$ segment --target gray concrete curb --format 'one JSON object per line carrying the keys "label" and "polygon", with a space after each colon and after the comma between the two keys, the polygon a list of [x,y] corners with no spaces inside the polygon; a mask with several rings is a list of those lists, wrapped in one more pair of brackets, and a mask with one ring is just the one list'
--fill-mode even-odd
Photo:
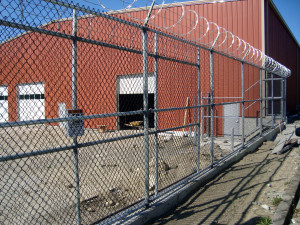
{"label": "gray concrete curb", "polygon": [[[271,131],[263,136],[259,138],[254,142],[246,146],[240,153],[236,154],[225,160],[220,164],[215,166],[208,172],[204,174],[192,178],[186,185],[165,198],[155,203],[151,204],[149,208],[144,210],[130,219],[125,220],[121,221],[122,224],[126,224],[137,225],[144,224],[148,222],[165,214],[189,196],[194,191],[198,189],[209,181],[215,178],[225,170],[242,159],[246,155],[257,150],[260,145],[265,141],[270,140],[279,132],[279,127],[277,127]],[[283,130],[285,126],[281,124],[282,130]]]}
{"label": "gray concrete curb", "polygon": [[282,196],[283,201],[279,204],[275,213],[272,219],[272,224],[277,225],[290,224],[290,220],[292,216],[294,207],[297,202],[299,198],[300,186],[300,169],[299,166],[289,185],[288,186],[284,191],[283,198]]}

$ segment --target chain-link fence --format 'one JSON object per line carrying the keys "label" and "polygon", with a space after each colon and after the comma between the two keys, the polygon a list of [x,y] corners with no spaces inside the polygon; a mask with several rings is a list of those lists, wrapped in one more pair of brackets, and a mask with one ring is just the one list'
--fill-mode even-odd
{"label": "chain-link fence", "polygon": [[0,141],[0,224],[70,224],[111,223],[152,203],[175,185],[191,175],[212,167],[219,160],[242,149],[247,142],[260,135],[267,129],[272,128],[285,119],[285,77],[278,73],[273,73],[267,68],[256,66],[160,31],[124,20],[122,13],[111,16],[82,7],[58,1],[32,1],[7,0],[0,3]]}

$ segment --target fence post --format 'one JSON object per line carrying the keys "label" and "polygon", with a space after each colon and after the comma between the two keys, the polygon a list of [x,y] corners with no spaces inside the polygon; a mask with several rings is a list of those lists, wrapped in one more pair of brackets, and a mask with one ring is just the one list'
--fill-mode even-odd
{"label": "fence post", "polygon": [[[201,128],[200,132],[199,136],[200,134],[200,140],[202,143],[203,139],[203,121],[204,123],[203,116],[203,107],[201,107],[201,112],[200,110],[201,116],[201,122],[200,120],[201,125],[200,130]],[[203,94],[201,91],[201,93],[200,100],[201,98],[200,103],[202,106],[203,104]]]}
{"label": "fence post", "polygon": [[[155,138],[155,179],[155,195],[159,194],[158,193],[158,136],[157,132],[158,128],[158,114],[156,110],[154,113],[154,120]],[[154,100],[154,109],[157,110],[158,108],[158,82],[157,63],[157,33],[155,33],[154,38],[154,53],[155,57],[154,60],[154,77],[155,81]]]}
{"label": "fence post", "polygon": [[271,75],[271,90],[272,100],[271,104],[272,110],[271,108],[272,118],[272,128],[274,128],[275,123],[274,108],[274,76],[272,72]]}
{"label": "fence post", "polygon": [[210,148],[211,154],[211,168],[213,165],[213,159],[214,153],[213,149],[214,139],[214,82],[213,77],[214,79],[213,72],[213,52],[211,49],[210,54],[210,93],[211,91],[210,98],[210,104],[211,116],[210,114],[211,120],[211,144]]}
{"label": "fence post", "polygon": [[[200,72],[201,74],[200,67],[200,50],[199,46],[197,50],[198,60],[198,64],[197,68],[198,72],[198,85],[197,89],[198,101],[197,100],[198,104],[197,110],[198,114],[198,122],[197,120],[198,125],[197,129],[198,133],[197,146],[197,173],[200,169],[200,107],[201,101],[200,103],[201,93],[201,79]],[[196,135],[196,134],[197,133],[193,134]],[[201,125],[202,127],[202,122]],[[202,130],[201,131],[202,133]]]}
{"label": "fence post", "polygon": [[148,207],[149,205],[149,119],[148,98],[148,81],[147,54],[147,28],[143,26],[142,31],[142,38],[143,44],[142,42],[143,64],[143,107],[144,127],[144,155],[145,179],[145,206]]}
{"label": "fence post", "polygon": [[[72,44],[72,109],[76,109],[77,107],[77,39],[76,41],[77,33],[77,12],[74,8],[73,11],[73,20],[72,35],[74,38]],[[74,169],[75,195],[76,215],[76,221],[77,225],[81,225],[80,206],[80,199],[79,182],[78,161],[77,137],[73,137],[73,147],[74,145],[73,151],[74,155],[73,157]]]}
{"label": "fence post", "polygon": [[234,151],[234,127],[232,127],[231,134],[231,151]]}
{"label": "fence post", "polygon": [[284,120],[285,122],[287,118],[286,117],[286,78],[284,78]]}
{"label": "fence post", "polygon": [[245,63],[241,62],[241,83],[242,99],[242,141],[241,139],[242,143],[242,148],[244,148],[245,134],[245,128],[244,124],[245,110],[244,93],[244,64]]}
{"label": "fence post", "polygon": [[260,136],[262,136],[263,126],[262,122],[263,110],[263,104],[262,100],[263,96],[262,89],[262,69],[260,69]]}
{"label": "fence post", "polygon": [[283,92],[284,84],[284,78],[281,78],[281,121],[284,121],[284,114],[283,116],[284,108],[284,90]]}

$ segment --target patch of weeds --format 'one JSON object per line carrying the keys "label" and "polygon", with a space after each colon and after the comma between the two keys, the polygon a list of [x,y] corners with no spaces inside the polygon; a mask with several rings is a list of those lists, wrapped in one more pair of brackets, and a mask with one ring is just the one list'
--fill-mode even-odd
{"label": "patch of weeds", "polygon": [[270,225],[272,222],[271,218],[268,216],[266,217],[259,217],[261,218],[257,221],[257,225]]}
{"label": "patch of weeds", "polygon": [[289,185],[291,183],[289,182],[285,182],[284,185]]}
{"label": "patch of weeds", "polygon": [[300,209],[296,209],[298,208],[294,209],[294,216],[297,217],[298,217],[300,213]]}
{"label": "patch of weeds", "polygon": [[272,202],[273,205],[277,207],[283,199],[282,198],[277,196],[277,197],[274,198]]}

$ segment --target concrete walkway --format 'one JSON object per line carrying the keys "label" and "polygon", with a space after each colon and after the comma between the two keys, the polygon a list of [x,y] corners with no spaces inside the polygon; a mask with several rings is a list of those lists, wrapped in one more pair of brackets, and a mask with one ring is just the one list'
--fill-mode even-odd
{"label": "concrete walkway", "polygon": [[292,179],[297,172],[300,160],[300,149],[296,147],[284,154],[280,155],[271,154],[271,152],[285,135],[290,135],[294,130],[295,125],[288,125],[282,135],[278,135],[275,141],[270,141],[266,142],[255,152],[246,156],[239,162],[223,172],[215,179],[195,192],[180,205],[167,215],[156,220],[148,224],[178,224],[182,225],[187,224],[256,224],[260,218],[273,218],[278,206],[273,203],[275,198],[281,199],[284,195],[286,189],[288,189]]}

